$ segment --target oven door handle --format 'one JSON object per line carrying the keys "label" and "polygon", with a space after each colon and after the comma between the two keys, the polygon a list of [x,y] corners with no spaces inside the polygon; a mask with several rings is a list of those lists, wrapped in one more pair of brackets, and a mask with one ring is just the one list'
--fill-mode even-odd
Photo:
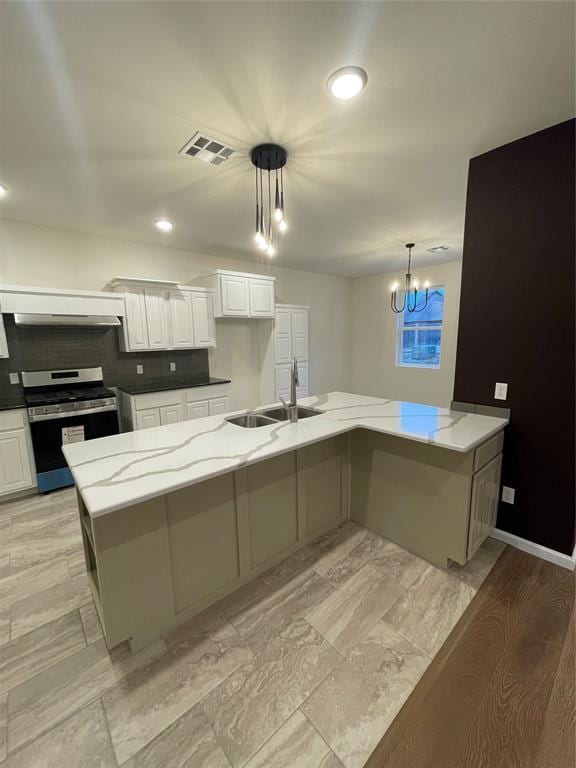
{"label": "oven door handle", "polygon": [[28,415],[29,423],[52,420],[53,421],[73,417],[80,417],[86,415],[108,412],[117,410],[117,405],[110,405],[108,406],[97,407],[74,411],[55,413]]}

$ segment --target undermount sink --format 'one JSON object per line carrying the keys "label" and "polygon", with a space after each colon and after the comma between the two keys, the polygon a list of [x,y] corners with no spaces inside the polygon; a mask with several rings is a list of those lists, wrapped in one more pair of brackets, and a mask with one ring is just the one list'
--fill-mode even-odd
{"label": "undermount sink", "polygon": [[[288,420],[288,412],[282,407],[278,407],[262,411],[262,414],[269,418],[279,421]],[[322,411],[302,406],[297,406],[297,411],[298,419],[303,419],[322,414]]]}
{"label": "undermount sink", "polygon": [[225,420],[240,427],[249,428],[254,428],[268,426],[276,423],[278,421],[259,414],[250,413],[229,418]]}
{"label": "undermount sink", "polygon": [[[288,420],[289,416],[284,407],[276,407],[271,409],[266,410],[256,413],[249,413],[233,417],[227,418],[226,421],[244,428],[254,428],[266,426]],[[323,411],[298,405],[297,409],[298,419],[305,419],[313,416],[322,414]]]}

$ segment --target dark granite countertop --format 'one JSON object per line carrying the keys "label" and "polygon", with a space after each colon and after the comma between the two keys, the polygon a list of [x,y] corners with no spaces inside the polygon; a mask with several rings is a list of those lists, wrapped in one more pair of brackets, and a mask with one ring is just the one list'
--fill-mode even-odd
{"label": "dark granite countertop", "polygon": [[22,399],[18,399],[13,401],[5,400],[0,401],[0,411],[12,410],[26,408],[26,403]]}
{"label": "dark granite countertop", "polygon": [[[145,381],[138,383],[128,385],[120,384],[116,385],[118,389],[131,395],[135,395],[163,391],[168,391],[176,389],[190,388],[230,383],[230,379],[221,379],[211,377],[207,379],[197,380],[190,380],[176,379],[168,381],[164,380],[160,381]],[[108,385],[113,386],[113,384]]]}

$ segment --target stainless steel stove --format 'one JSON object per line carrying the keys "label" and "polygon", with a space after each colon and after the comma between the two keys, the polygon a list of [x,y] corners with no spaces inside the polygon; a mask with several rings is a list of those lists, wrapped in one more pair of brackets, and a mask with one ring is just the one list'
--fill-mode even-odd
{"label": "stainless steel stove", "polygon": [[22,379],[30,424],[37,471],[39,491],[47,491],[73,484],[73,478],[68,468],[61,449],[63,444],[97,438],[118,433],[117,403],[115,393],[103,385],[102,368],[72,369],[52,371],[22,372]]}

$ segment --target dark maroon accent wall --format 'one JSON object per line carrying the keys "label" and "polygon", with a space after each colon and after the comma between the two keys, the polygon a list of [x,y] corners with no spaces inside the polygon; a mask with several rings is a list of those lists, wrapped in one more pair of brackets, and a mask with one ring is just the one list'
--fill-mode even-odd
{"label": "dark maroon accent wall", "polygon": [[[502,482],[516,489],[515,505],[499,503],[498,528],[563,553],[572,555],[575,532],[574,453],[575,407],[575,120],[569,120],[471,159],[469,167],[454,400],[511,408],[511,422],[506,434]],[[494,400],[494,382],[509,382],[507,402]]]}

